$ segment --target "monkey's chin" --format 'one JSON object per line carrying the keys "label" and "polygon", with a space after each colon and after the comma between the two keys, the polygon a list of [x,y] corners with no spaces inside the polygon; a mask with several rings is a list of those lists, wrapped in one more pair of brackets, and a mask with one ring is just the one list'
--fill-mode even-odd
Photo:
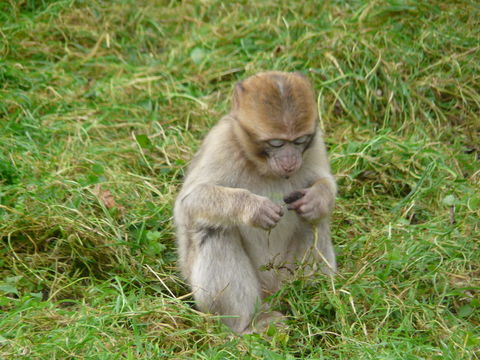
{"label": "monkey's chin", "polygon": [[287,172],[289,173],[283,172],[276,172],[275,175],[276,177],[281,178],[287,180],[291,178],[297,171],[293,171],[291,172]]}

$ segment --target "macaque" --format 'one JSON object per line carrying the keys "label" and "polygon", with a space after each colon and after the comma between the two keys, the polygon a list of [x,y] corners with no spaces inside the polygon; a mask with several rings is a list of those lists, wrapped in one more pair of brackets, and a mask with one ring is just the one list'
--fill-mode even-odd
{"label": "macaque", "polygon": [[[329,218],[335,201],[336,185],[330,169],[322,134],[318,127],[318,115],[314,91],[308,79],[301,74],[271,71],[257,74],[240,82],[235,86],[231,111],[212,128],[189,167],[183,186],[176,200],[174,214],[176,228],[180,270],[192,289],[197,306],[202,311],[222,315],[222,321],[238,334],[254,331],[256,314],[263,314],[265,319],[269,319],[268,310],[261,300],[278,291],[283,282],[291,277],[299,266],[306,266],[313,271],[320,270],[332,276],[336,270],[335,255],[330,236]],[[280,314],[272,312],[274,319]]]}

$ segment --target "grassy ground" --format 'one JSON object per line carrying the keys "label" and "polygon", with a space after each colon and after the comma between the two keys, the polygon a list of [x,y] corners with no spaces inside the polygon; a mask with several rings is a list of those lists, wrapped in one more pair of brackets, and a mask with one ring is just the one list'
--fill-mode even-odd
{"label": "grassy ground", "polygon": [[[416,1],[404,0],[290,2],[269,0],[256,2],[120,0],[12,0],[0,2],[0,359],[61,359],[244,358],[263,359],[480,359],[480,7],[476,1]],[[198,313],[175,268],[174,234],[171,221],[172,205],[186,165],[209,127],[228,109],[231,90],[237,80],[263,69],[300,70],[309,74],[319,92],[318,105],[340,191],[332,225],[341,274],[332,281],[320,275],[311,281],[294,280],[270,300],[274,307],[289,315],[288,328],[262,335],[232,336],[215,317]]]}

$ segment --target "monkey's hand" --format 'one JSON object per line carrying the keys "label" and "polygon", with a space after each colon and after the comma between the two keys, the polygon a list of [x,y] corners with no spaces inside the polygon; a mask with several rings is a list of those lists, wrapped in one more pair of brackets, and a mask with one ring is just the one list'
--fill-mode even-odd
{"label": "monkey's hand", "polygon": [[299,215],[309,222],[314,223],[327,216],[331,213],[334,205],[334,194],[326,184],[318,183],[311,187],[295,191],[285,197],[284,201],[288,204],[287,207],[290,210],[295,210]]}
{"label": "monkey's hand", "polygon": [[258,227],[263,229],[268,230],[274,227],[278,223],[280,219],[283,215],[283,210],[281,206],[273,202],[269,199],[265,197],[259,196],[255,196],[256,200],[253,205],[252,211],[247,211],[251,214],[247,218],[246,223],[252,226]]}

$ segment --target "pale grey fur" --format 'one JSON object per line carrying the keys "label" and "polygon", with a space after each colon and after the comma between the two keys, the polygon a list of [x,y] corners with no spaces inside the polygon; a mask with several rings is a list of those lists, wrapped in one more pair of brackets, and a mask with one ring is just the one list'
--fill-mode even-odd
{"label": "pale grey fur", "polygon": [[[310,147],[305,152],[300,170],[288,178],[263,178],[247,165],[244,154],[233,146],[234,141],[232,128],[234,120],[227,115],[211,130],[189,168],[183,187],[175,203],[174,216],[176,226],[180,270],[193,289],[194,297],[200,310],[225,315],[224,322],[237,332],[248,331],[255,311],[261,308],[261,298],[278,290],[284,280],[292,273],[299,261],[317,264],[326,274],[332,274],[336,268],[335,255],[331,241],[328,216],[315,223],[318,230],[318,243],[314,247],[312,226],[293,211],[287,211],[271,232],[250,226],[245,215],[252,211],[250,199],[258,199],[254,195],[268,198],[278,204],[283,204],[282,198],[293,191],[311,186],[316,180],[323,179],[335,195],[336,190],[334,178],[331,173],[323,140],[319,130]],[[236,196],[248,199],[243,203],[228,200],[220,206],[211,198],[217,194],[226,194],[225,199]],[[276,264],[270,269],[264,269],[267,264]],[[330,264],[325,266],[323,258]]]}

